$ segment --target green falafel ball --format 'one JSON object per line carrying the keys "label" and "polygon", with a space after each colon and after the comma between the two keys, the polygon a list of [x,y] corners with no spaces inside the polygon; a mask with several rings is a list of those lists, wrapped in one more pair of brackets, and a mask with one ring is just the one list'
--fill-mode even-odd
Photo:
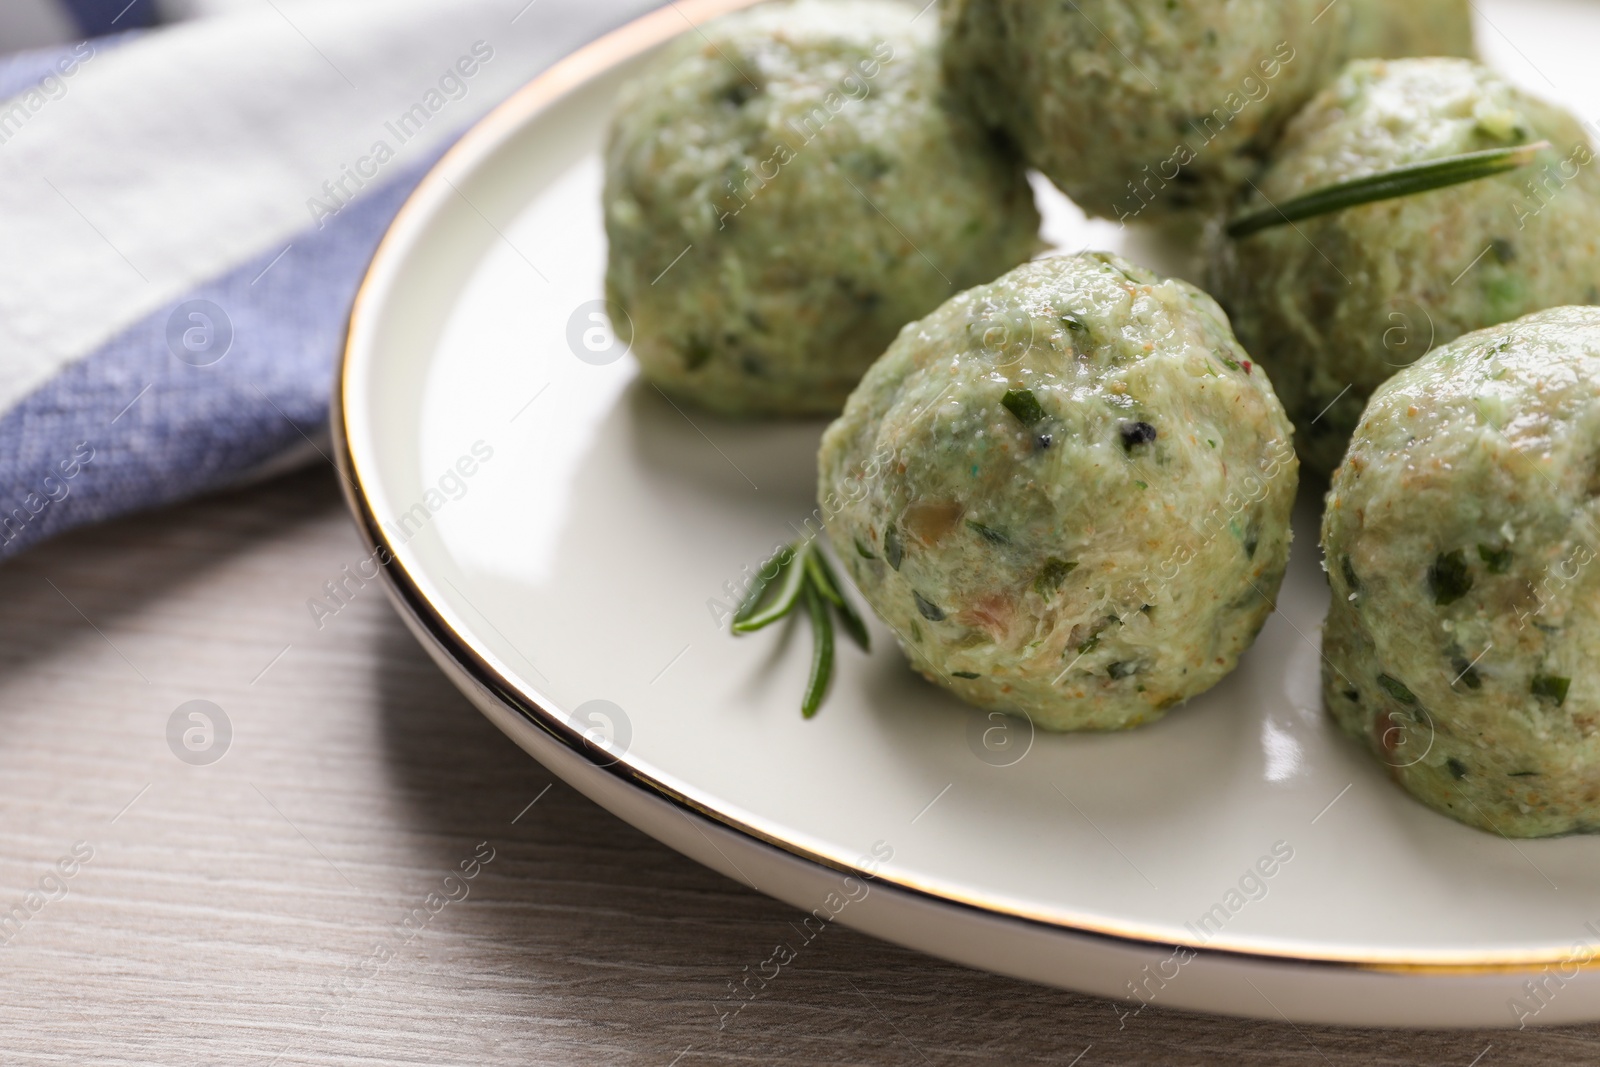
{"label": "green falafel ball", "polygon": [[903,323],[926,313],[959,289],[991,278],[1029,257],[1038,248],[1038,217],[1023,169],[972,120],[943,106],[932,19],[912,20],[917,9],[889,0],[793,0],[725,16],[682,38],[622,91],[606,154],[605,219],[610,248],[606,293],[631,319],[633,351],[648,378],[667,392],[728,414],[833,414]]}
{"label": "green falafel ball", "polygon": [[943,7],[943,57],[949,83],[985,121],[1008,134],[1028,160],[1089,214],[1115,219],[1157,221],[1220,207],[1252,172],[1285,121],[1330,77],[1347,48],[1349,9],[1319,0],[1084,0],[1073,3],[1044,3],[1037,0],[948,0]]}
{"label": "green falafel ball", "polygon": [[1271,613],[1287,559],[1297,474],[1290,427],[1265,375],[1237,344],[1220,309],[1205,293],[1110,255],[1097,253],[1035,261],[954,298],[905,330],[867,375],[821,443],[818,487],[829,538],[868,603],[895,633],[920,673],[981,708],[1022,713],[1051,730],[1115,730],[1150,722],[1228,675]]}
{"label": "green falafel ball", "polygon": [[1241,341],[1267,368],[1296,426],[1301,459],[1309,469],[1326,476],[1339,461],[1368,397],[1377,386],[1430,349],[1469,332],[1549,307],[1600,301],[1600,176],[1588,133],[1572,115],[1516,89],[1502,77],[1468,60],[1442,59],[1354,62],[1294,120],[1257,185],[1251,208],[1283,201],[1333,183],[1456,154],[1545,140],[1553,144],[1529,167],[1483,180],[1345,210],[1218,244],[1209,287],[1228,311]]}
{"label": "green falafel ball", "polygon": [[1333,595],[1323,642],[1325,705],[1346,733],[1362,741],[1401,786],[1426,805],[1468,824],[1517,838],[1600,830],[1600,676],[1595,663],[1600,627],[1600,307],[1552,309],[1462,337],[1397,374],[1374,393],[1329,492],[1321,536]]}

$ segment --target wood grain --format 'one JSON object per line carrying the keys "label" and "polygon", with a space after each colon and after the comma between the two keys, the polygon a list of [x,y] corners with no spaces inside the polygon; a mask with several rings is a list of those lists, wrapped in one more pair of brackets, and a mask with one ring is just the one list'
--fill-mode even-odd
{"label": "wood grain", "polygon": [[[1600,1030],[1417,1034],[1264,1024],[1150,1010],[1122,1025],[1112,1003],[984,975],[834,928],[810,946],[765,996],[720,1030],[715,1004],[732,980],[789,934],[794,912],[701,868],[622,824],[550,776],[484,721],[429,663],[371,584],[319,630],[304,602],[362,554],[326,467],[256,488],[69,535],[0,569],[0,913],[46,881],[48,898],[0,950],[0,1061],[9,1064],[770,1064],[1471,1064],[1600,1063]],[[209,767],[184,764],[167,745],[167,720],[182,702],[215,701],[234,727],[227,755]],[[48,878],[79,841],[95,852],[72,878]],[[466,881],[459,868],[487,848],[494,856]]]}

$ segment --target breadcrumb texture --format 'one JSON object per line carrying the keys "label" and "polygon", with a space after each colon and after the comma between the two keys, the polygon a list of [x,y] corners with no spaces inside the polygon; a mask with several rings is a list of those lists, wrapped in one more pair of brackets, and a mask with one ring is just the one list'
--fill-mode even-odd
{"label": "breadcrumb texture", "polygon": [[1279,202],[1331,183],[1455,154],[1544,140],[1553,143],[1532,166],[1495,177],[1310,219],[1218,245],[1209,287],[1228,310],[1240,339],[1268,368],[1297,429],[1297,445],[1306,468],[1324,476],[1338,464],[1371,391],[1424,353],[1467,333],[1550,307],[1600,302],[1600,174],[1587,131],[1574,117],[1513,87],[1500,76],[1466,59],[1356,61],[1292,122],[1248,209]]}
{"label": "breadcrumb texture", "polygon": [[1364,744],[1403,788],[1427,805],[1467,824],[1516,838],[1600,830],[1600,675],[1594,670],[1600,635],[1600,310],[1585,307],[1554,309],[1466,336],[1402,371],[1374,394],[1328,496],[1321,538],[1334,599],[1323,636],[1325,704],[1344,731]]}
{"label": "breadcrumb texture", "polygon": [[932,16],[913,21],[917,9],[889,0],[795,0],[731,14],[682,37],[622,92],[606,152],[605,219],[610,248],[606,293],[632,320],[632,349],[647,377],[668,393],[727,414],[837,414],[852,387],[905,323],[927,313],[958,290],[993,278],[1037,251],[1039,219],[1023,169],[975,121],[943,106]]}
{"label": "breadcrumb texture", "polygon": [[1051,730],[1117,730],[1149,722],[1228,675],[1271,613],[1288,555],[1297,472],[1290,427],[1266,377],[1234,339],[1224,315],[1206,293],[1104,253],[1037,260],[952,299],[931,315],[907,326],[863,381],[821,442],[818,487],[829,538],[864,596],[924,676],[981,708],[1025,714]]}

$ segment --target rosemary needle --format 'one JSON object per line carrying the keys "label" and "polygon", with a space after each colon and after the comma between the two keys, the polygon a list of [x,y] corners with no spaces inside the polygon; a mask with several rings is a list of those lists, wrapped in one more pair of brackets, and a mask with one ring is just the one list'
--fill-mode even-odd
{"label": "rosemary needle", "polygon": [[825,697],[832,672],[834,649],[833,627],[827,603],[814,584],[808,583],[805,590],[805,597],[814,631],[813,655],[807,685],[801,707],[803,718],[814,718]]}
{"label": "rosemary needle", "polygon": [[733,633],[740,634],[755,632],[781,619],[793,610],[807,585],[808,570],[805,564],[804,556],[812,550],[807,545],[791,551],[791,557],[783,572],[783,581],[772,602],[767,607],[732,625]]}
{"label": "rosemary needle", "polygon": [[735,627],[747,621],[759,607],[772,583],[782,576],[794,559],[794,551],[792,546],[786,546],[761,565],[753,579],[748,593],[732,618]]}
{"label": "rosemary needle", "polygon": [[1450,186],[1474,181],[1523,167],[1533,162],[1539,152],[1552,146],[1547,140],[1524,145],[1460,154],[1396,168],[1326,186],[1287,201],[1240,217],[1228,224],[1226,231],[1229,237],[1239,239],[1270,228],[1371,203],[1414,195]]}
{"label": "rosemary needle", "polygon": [[818,551],[812,557],[816,562],[821,578],[835,595],[829,598],[833,604],[847,633],[864,652],[870,652],[870,638],[865,624],[861,617],[843,594],[843,588],[831,566],[822,552]]}
{"label": "rosemary needle", "polygon": [[864,651],[870,651],[870,639],[865,623],[844,594],[842,585],[820,547],[808,540],[785,547],[763,564],[752,581],[750,590],[733,617],[731,629],[735,636],[755,632],[793,613],[802,601],[814,633],[813,657],[801,707],[803,716],[809,719],[817,713],[827,693],[834,663],[833,613],[837,613],[846,631]]}
{"label": "rosemary needle", "polygon": [[836,607],[842,606],[844,601],[834,582],[831,574],[824,568],[821,552],[812,549],[805,554],[805,563],[812,583],[825,600]]}

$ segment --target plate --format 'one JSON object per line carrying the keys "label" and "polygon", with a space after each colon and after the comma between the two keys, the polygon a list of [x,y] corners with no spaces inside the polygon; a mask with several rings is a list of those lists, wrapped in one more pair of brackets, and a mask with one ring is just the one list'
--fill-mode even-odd
{"label": "plate", "polygon": [[[1462,826],[1414,803],[1320,711],[1318,634],[1328,595],[1317,558],[1317,500],[1303,499],[1294,519],[1299,539],[1276,614],[1233,676],[1158,725],[1118,736],[1035,736],[1024,721],[980,714],[916,677],[882,626],[870,657],[845,647],[828,704],[812,722],[798,715],[810,639],[798,630],[731,639],[723,622],[741,575],[812,516],[818,422],[758,425],[724,421],[675,405],[640,379],[625,346],[604,326],[600,149],[617,87],[665,42],[744,0],[683,0],[629,25],[555,66],[486,118],[421,183],[384,240],[356,300],[336,400],[336,441],[352,507],[395,601],[428,652],[492,721],[558,775],[628,822],[699,861],[808,913],[807,932],[834,922],[980,968],[1111,997],[1124,1015],[1151,1005],[1328,1023],[1489,1026],[1600,1020],[1600,975],[1590,969],[1600,938],[1600,840],[1512,841]],[[1493,62],[1529,88],[1588,113],[1597,80],[1580,43],[1600,32],[1600,11],[1576,1],[1482,3],[1481,42]],[[1061,248],[1106,247],[1170,272],[1189,273],[1180,251],[1083,215],[1041,183],[1048,235]],[[731,976],[722,1014],[737,1012],[805,948],[793,943]]]}

